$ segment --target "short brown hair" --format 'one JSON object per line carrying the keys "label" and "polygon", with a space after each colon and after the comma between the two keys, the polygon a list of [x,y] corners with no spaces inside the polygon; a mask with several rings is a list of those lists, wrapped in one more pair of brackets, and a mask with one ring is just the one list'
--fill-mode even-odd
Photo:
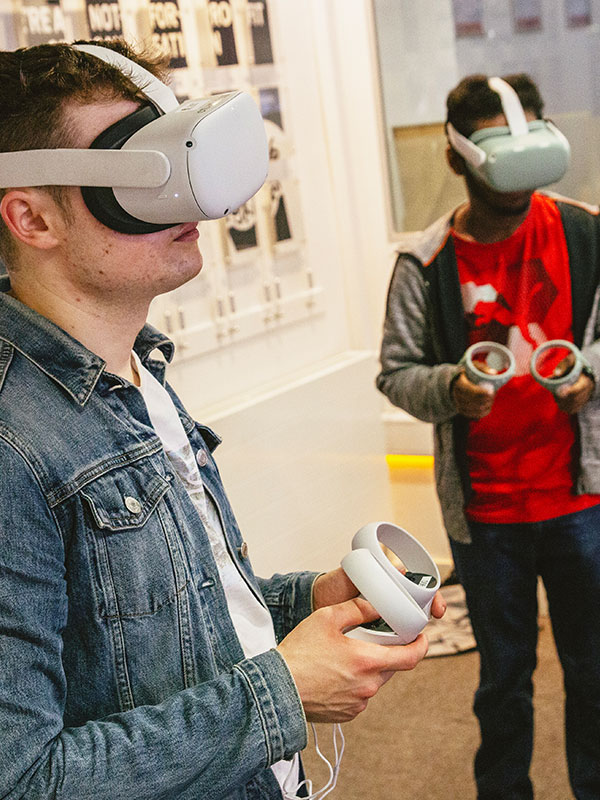
{"label": "short brown hair", "polygon": [[[65,111],[68,105],[125,99],[143,102],[145,98],[140,89],[119,69],[94,56],[62,43],[38,45],[13,51],[0,51],[0,153],[34,149],[77,147]],[[158,77],[163,78],[166,72],[164,57],[134,50],[121,39],[108,42],[81,42],[109,47],[136,62]],[[14,254],[14,240],[0,217],[0,256],[6,263]],[[68,211],[65,194],[60,187],[46,187],[64,213]],[[0,198],[6,190],[0,188]]]}

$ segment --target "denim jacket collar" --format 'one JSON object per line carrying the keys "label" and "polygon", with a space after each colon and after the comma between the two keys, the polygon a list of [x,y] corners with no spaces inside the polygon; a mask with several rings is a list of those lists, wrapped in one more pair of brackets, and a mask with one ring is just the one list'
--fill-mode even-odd
{"label": "denim jacket collar", "polygon": [[[79,405],[84,406],[88,400],[106,366],[105,361],[87,349],[79,342],[52,322],[9,295],[10,283],[8,276],[2,275],[0,279],[0,338],[22,353],[61,386]],[[174,351],[173,342],[147,323],[137,336],[134,347],[142,362],[146,362],[154,349],[159,348],[168,362],[172,359]]]}

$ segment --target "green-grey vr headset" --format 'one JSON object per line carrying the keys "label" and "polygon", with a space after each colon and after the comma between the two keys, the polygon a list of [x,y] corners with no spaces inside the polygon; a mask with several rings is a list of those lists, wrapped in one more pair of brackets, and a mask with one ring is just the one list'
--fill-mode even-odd
{"label": "green-grey vr headset", "polygon": [[503,112],[508,122],[507,126],[490,127],[477,130],[468,138],[459,133],[451,124],[447,123],[447,133],[450,144],[464,159],[469,170],[491,188],[500,192],[513,192],[531,190],[551,184],[559,180],[566,172],[570,158],[570,146],[565,136],[549,121],[540,119],[528,122],[516,91],[505,81],[497,76],[488,79],[488,85],[500,96]]}
{"label": "green-grey vr headset", "polygon": [[142,91],[148,101],[136,110],[102,131],[89,148],[45,149],[0,153],[0,186],[4,188],[54,185],[79,186],[89,210],[103,224],[121,233],[142,234],[158,231],[185,222],[220,218],[239,208],[256,193],[265,181],[268,168],[268,147],[264,124],[258,106],[247,92],[235,91],[187,101],[180,104],[170,88],[135,62],[107,47],[81,44],[74,47],[109,63],[124,72]]}

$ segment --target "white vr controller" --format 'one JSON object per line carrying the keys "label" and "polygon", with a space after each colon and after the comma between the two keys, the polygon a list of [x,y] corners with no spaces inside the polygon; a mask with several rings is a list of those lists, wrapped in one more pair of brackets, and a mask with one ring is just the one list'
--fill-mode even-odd
{"label": "white vr controller", "polygon": [[[555,395],[560,395],[563,389],[575,383],[583,371],[591,373],[591,366],[580,350],[570,341],[557,339],[546,342],[539,346],[532,355],[530,361],[530,371],[537,382]],[[572,362],[569,368],[557,374],[545,375],[541,374],[539,370],[543,362],[543,357],[553,349],[560,351],[567,351],[564,357],[572,356]]]}
{"label": "white vr controller", "polygon": [[[470,381],[485,388],[488,388],[495,392],[512,378],[515,373],[516,366],[514,357],[511,351],[502,344],[490,341],[482,341],[471,345],[466,351],[460,363],[464,366],[465,374]],[[480,369],[475,362],[484,362],[490,372]]]}
{"label": "white vr controller", "polygon": [[[440,576],[437,566],[425,548],[407,531],[389,522],[373,522],[362,527],[354,536],[352,542],[352,551],[342,559],[341,566],[364,598],[376,608],[385,624],[380,622],[367,626],[360,626],[348,631],[346,636],[385,645],[397,645],[410,643],[415,639],[428,622],[433,598],[440,586]],[[381,545],[387,546],[402,562],[407,570],[406,575],[399,571],[386,556]]]}
{"label": "white vr controller", "polygon": [[[543,342],[532,353],[530,361],[530,373],[536,381],[555,395],[560,395],[564,388],[576,382],[582,372],[593,375],[591,366],[578,347],[570,341],[559,339]],[[460,362],[464,367],[465,374],[470,381],[478,385],[488,387],[495,392],[515,375],[515,359],[510,350],[500,343],[485,341],[473,344],[468,348]],[[561,361],[569,356],[571,363],[563,370],[556,373],[543,374],[543,366],[553,350],[559,352]],[[486,370],[480,368],[477,364],[483,362],[486,366]]]}

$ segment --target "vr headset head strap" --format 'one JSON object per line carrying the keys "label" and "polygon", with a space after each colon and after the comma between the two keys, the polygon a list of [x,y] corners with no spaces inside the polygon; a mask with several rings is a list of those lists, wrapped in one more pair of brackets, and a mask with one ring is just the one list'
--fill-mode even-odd
{"label": "vr headset head strap", "polygon": [[447,133],[448,139],[453,149],[457,152],[470,164],[476,168],[480,167],[485,163],[487,156],[484,150],[478,146],[462,134],[457,131],[451,123],[447,123]]}
{"label": "vr headset head strap", "polygon": [[136,86],[141,89],[148,99],[160,112],[165,113],[173,110],[180,105],[172,89],[147,70],[135,62],[112,49],[98,45],[74,44],[73,48],[94,56],[116,67],[131,79]]}
{"label": "vr headset head strap", "polygon": [[[487,85],[500,96],[503,112],[507,120],[510,132],[514,136],[528,134],[528,125],[524,110],[514,88],[500,77],[490,77]],[[476,168],[481,167],[487,158],[486,152],[469,139],[457,131],[452,124],[448,122],[447,127],[448,138],[453,148],[470,164]]]}
{"label": "vr headset head strap", "polygon": [[510,84],[498,77],[492,77],[488,79],[488,85],[492,89],[500,96],[503,112],[507,121],[512,136],[524,135],[528,133],[528,123],[524,111],[517,93]]}
{"label": "vr headset head strap", "polygon": [[133,112],[100,133],[89,148],[57,148],[0,153],[0,186],[7,188],[14,186],[79,185],[90,212],[107,227],[128,234],[150,233],[197,219],[217,219],[238,208],[258,191],[268,173],[268,149],[264,123],[257,105],[247,92],[230,92],[180,105],[171,89],[133,61],[106,47],[83,44],[73,46],[111,64],[132,80],[146,97]]}

